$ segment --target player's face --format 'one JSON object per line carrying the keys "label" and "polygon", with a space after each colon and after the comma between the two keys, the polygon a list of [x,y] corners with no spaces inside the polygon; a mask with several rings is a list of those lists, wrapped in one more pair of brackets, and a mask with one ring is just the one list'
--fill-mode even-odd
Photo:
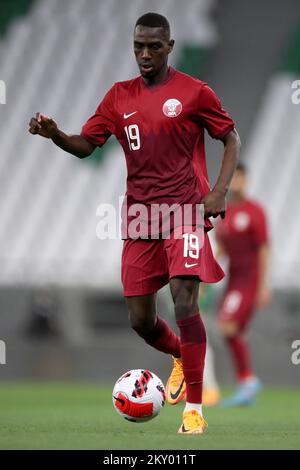
{"label": "player's face", "polygon": [[170,40],[163,28],[159,27],[147,27],[139,25],[135,28],[134,37],[134,52],[141,75],[145,78],[152,78],[159,74],[164,67],[166,66],[169,53],[173,50],[174,41]]}
{"label": "player's face", "polygon": [[246,188],[247,180],[246,174],[242,171],[236,170],[232,179],[230,186],[230,192],[236,194],[242,194],[244,193]]}

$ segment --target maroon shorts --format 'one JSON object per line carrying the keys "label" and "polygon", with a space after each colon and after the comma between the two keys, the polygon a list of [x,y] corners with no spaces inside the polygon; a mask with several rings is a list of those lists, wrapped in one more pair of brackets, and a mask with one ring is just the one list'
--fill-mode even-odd
{"label": "maroon shorts", "polygon": [[122,257],[122,279],[124,296],[133,296],[148,295],[157,291],[169,282],[172,277],[183,275],[188,276],[196,276],[202,281],[206,283],[212,283],[220,281],[224,276],[224,272],[214,258],[209,239],[208,234],[201,229],[193,231],[191,227],[186,229],[180,238],[176,238],[173,231],[169,239],[154,240],[128,239],[124,241]]}
{"label": "maroon shorts", "polygon": [[257,289],[255,285],[250,281],[248,285],[242,286],[228,286],[223,297],[220,305],[218,317],[220,321],[231,321],[237,323],[239,326],[241,332],[247,327],[255,312],[256,296]]}

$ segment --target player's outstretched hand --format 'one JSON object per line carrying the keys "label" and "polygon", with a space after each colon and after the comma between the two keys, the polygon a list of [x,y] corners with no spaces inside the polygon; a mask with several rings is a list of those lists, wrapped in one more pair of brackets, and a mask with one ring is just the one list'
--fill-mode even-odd
{"label": "player's outstretched hand", "polygon": [[202,201],[203,204],[204,202],[204,218],[214,217],[215,218],[220,215],[223,220],[225,218],[226,210],[226,202],[225,195],[216,191],[212,190]]}
{"label": "player's outstretched hand", "polygon": [[36,116],[32,118],[31,119],[29,123],[29,132],[34,135],[37,134],[46,138],[52,138],[57,133],[58,129],[57,125],[53,119],[40,113],[36,113]]}

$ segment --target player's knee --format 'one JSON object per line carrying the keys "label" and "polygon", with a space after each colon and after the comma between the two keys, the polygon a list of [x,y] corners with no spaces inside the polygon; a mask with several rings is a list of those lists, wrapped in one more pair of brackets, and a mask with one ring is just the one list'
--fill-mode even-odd
{"label": "player's knee", "polygon": [[181,320],[196,314],[198,310],[198,306],[193,297],[188,291],[182,290],[176,297],[174,301],[175,312],[176,320]]}
{"label": "player's knee", "polygon": [[220,332],[225,338],[229,339],[235,337],[239,332],[239,326],[236,322],[232,322],[228,321],[229,322],[221,322],[223,321],[219,322],[219,328]]}
{"label": "player's knee", "polygon": [[129,314],[129,319],[131,328],[138,334],[141,336],[142,336],[146,329],[146,325],[144,320],[141,318],[139,318]]}
{"label": "player's knee", "polygon": [[153,329],[155,325],[155,322],[151,319],[153,318],[146,318],[146,317],[142,315],[138,315],[133,312],[129,311],[129,320],[131,327],[139,336],[143,337],[150,333]]}

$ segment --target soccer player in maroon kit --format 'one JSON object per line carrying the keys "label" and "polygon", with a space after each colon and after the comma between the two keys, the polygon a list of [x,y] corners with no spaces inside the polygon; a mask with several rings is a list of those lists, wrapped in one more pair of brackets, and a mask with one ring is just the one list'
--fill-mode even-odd
{"label": "soccer player in maroon kit", "polygon": [[[67,135],[60,130],[52,119],[38,113],[30,122],[29,132],[49,138],[62,149],[80,158],[88,157],[97,146],[102,146],[113,133],[122,146],[125,154],[128,172],[126,197],[128,209],[124,217],[130,220],[129,211],[137,202],[149,208],[156,204],[178,205],[182,207],[189,204],[193,207],[202,202],[204,206],[205,230],[190,232],[191,227],[180,237],[175,236],[174,225],[169,238],[163,238],[160,229],[159,238],[132,237],[125,231],[122,259],[122,283],[132,328],[150,345],[158,350],[173,356],[174,366],[166,388],[168,403],[176,404],[186,396],[186,405],[179,433],[202,434],[206,424],[202,414],[202,388],[206,343],[205,329],[198,308],[199,281],[217,282],[225,275],[213,256],[207,233],[212,227],[209,217],[225,217],[226,207],[225,198],[237,163],[240,146],[240,141],[232,120],[223,108],[216,95],[206,83],[182,73],[168,66],[168,56],[174,47],[174,40],[170,39],[170,27],[166,18],[156,13],[147,13],[137,20],[134,31],[134,52],[141,75],[131,80],[115,83],[99,105],[95,113],[83,127],[80,135]],[[214,188],[210,190],[206,166],[204,143],[204,132],[205,128],[213,138],[220,139],[224,144],[224,154],[220,172]],[[176,319],[180,335],[176,335],[156,311],[156,294],[159,289],[169,282],[173,300]]]}
{"label": "soccer player in maroon kit", "polygon": [[229,261],[229,269],[228,282],[219,308],[219,326],[222,334],[230,351],[235,368],[238,387],[233,396],[221,402],[222,406],[236,406],[253,404],[255,397],[261,388],[261,383],[254,373],[251,363],[250,352],[245,336],[256,309],[266,308],[270,301],[270,292],[268,284],[269,243],[266,217],[263,209],[257,202],[248,198],[246,193],[247,173],[244,165],[239,163],[230,186],[230,196],[225,220],[220,220],[216,228],[216,236],[218,244],[218,256],[225,255]]}

